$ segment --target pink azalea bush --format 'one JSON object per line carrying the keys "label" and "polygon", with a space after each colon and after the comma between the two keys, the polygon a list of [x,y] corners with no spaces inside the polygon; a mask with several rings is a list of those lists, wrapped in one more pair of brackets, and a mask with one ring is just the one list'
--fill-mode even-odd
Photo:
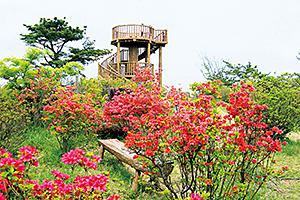
{"label": "pink azalea bush", "polygon": [[[13,158],[11,153],[8,152],[4,149],[0,149],[0,199],[77,199],[105,199],[107,190],[106,186],[109,181],[108,174],[103,174],[83,176],[77,175],[74,180],[70,180],[70,176],[61,172],[58,170],[54,170],[50,173],[54,176],[55,180],[52,181],[47,179],[42,181],[42,183],[38,183],[38,181],[31,180],[28,175],[28,169],[32,166],[38,167],[37,157],[39,154],[33,146],[25,146],[19,149],[18,159]],[[75,149],[63,155],[62,162],[71,165],[73,170],[75,165],[82,166],[85,170],[90,169],[97,169],[97,164],[101,161],[100,157],[92,154],[86,154],[82,149]],[[112,200],[121,198],[119,196],[113,195],[107,198]]]}
{"label": "pink azalea bush", "polygon": [[97,163],[100,163],[102,160],[100,156],[95,155],[91,155],[90,158],[83,156],[86,155],[84,151],[80,149],[75,148],[75,150],[71,150],[62,156],[62,157],[61,161],[66,164],[72,165],[72,169],[77,165],[84,167],[87,171],[88,168],[91,169],[97,170]]}
{"label": "pink azalea bush", "polygon": [[90,141],[96,136],[96,132],[99,126],[101,117],[99,114],[99,103],[92,100],[95,95],[90,93],[84,94],[78,94],[74,92],[75,87],[66,87],[64,88],[60,87],[45,101],[49,104],[43,107],[45,114],[42,118],[47,125],[48,123],[48,130],[55,136],[59,143],[61,149],[64,154],[70,149],[70,143],[78,143],[78,145],[83,145]]}

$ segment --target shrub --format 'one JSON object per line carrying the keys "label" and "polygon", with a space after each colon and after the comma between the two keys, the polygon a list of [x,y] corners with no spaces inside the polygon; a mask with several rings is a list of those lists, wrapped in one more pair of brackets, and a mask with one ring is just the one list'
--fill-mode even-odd
{"label": "shrub", "polygon": [[[92,79],[81,79],[80,81],[77,89],[75,89],[76,93],[85,94],[94,94],[94,95],[90,97],[92,101],[99,102],[98,106],[102,107],[103,103],[104,103],[108,100],[111,100],[112,92],[113,91],[121,89],[126,90],[122,87],[124,87],[125,83],[130,83],[131,81],[130,80],[120,79],[99,79],[101,80],[94,79],[90,78]],[[101,126],[101,129],[97,130],[96,134],[98,135],[98,138],[105,139],[107,139],[116,138],[121,140],[125,138],[126,132],[122,131],[120,128],[120,124],[115,126],[108,126],[107,124],[103,123],[98,125]]]}
{"label": "shrub", "polygon": [[130,82],[130,80],[120,79],[100,79],[100,80],[92,78],[88,79],[82,78],[79,83],[78,86],[78,90],[77,88],[78,93],[82,93],[82,94],[87,92],[95,94],[98,98],[99,97],[101,96],[102,98],[108,95],[109,92],[112,87],[121,87]]}
{"label": "shrub", "polygon": [[49,125],[48,130],[50,130],[51,134],[55,136],[60,145],[61,150],[65,153],[71,148],[71,144],[76,144],[81,145],[85,144],[93,138],[98,128],[100,118],[99,107],[100,102],[95,102],[91,99],[96,95],[87,93],[85,95],[79,94],[74,93],[74,87],[67,87],[63,88],[61,87],[56,90],[57,91],[47,99],[48,105],[44,106],[45,115],[42,119]]}
{"label": "shrub", "polygon": [[3,88],[0,88],[0,144],[0,148],[5,148],[11,151],[12,151],[22,143],[26,138],[27,127],[29,124],[29,119],[24,106],[23,107],[22,103],[16,100],[5,95],[5,92]]}
{"label": "shrub", "polygon": [[[107,123],[115,124],[121,121],[127,122],[128,126],[122,129],[129,131],[124,144],[139,156],[134,157],[144,161],[144,167],[148,169],[152,177],[160,174],[163,183],[167,189],[171,198],[185,198],[191,194],[191,198],[197,198],[206,197],[210,199],[235,199],[252,198],[268,178],[287,169],[286,167],[276,172],[272,170],[271,163],[275,161],[271,158],[274,153],[281,151],[281,142],[274,140],[269,136],[283,133],[277,127],[269,128],[262,121],[262,111],[267,107],[256,104],[250,100],[250,93],[254,91],[253,87],[242,82],[241,86],[237,86],[230,95],[229,103],[219,102],[211,95],[218,96],[218,91],[208,84],[200,84],[195,89],[198,97],[191,99],[187,94],[177,90],[173,87],[168,89],[160,87],[158,79],[151,74],[150,70],[137,72],[134,80],[138,85],[127,85],[132,91],[131,95],[126,93],[114,97],[114,100],[106,103],[103,110]],[[172,179],[164,169],[172,160],[180,172],[180,178]],[[224,117],[218,113],[218,106],[224,106],[228,113]]]}
{"label": "shrub", "polygon": [[[18,159],[12,157],[12,154],[3,149],[0,149],[0,197],[3,199],[50,199],[102,199],[109,195],[106,193],[107,189],[106,185],[109,181],[108,174],[89,175],[85,176],[78,175],[74,180],[70,180],[70,175],[64,174],[57,170],[53,170],[51,173],[55,178],[55,180],[51,181],[47,179],[43,180],[41,184],[37,181],[31,180],[29,171],[30,167],[38,167],[38,162],[36,156],[39,154],[33,146],[23,146],[19,151]],[[63,155],[62,162],[72,165],[72,170],[77,166],[83,167],[87,173],[87,169],[97,169],[97,163],[101,161],[100,157],[92,154],[93,153],[87,154],[81,149],[75,149]],[[119,196],[113,195],[108,198],[111,200],[116,200],[120,198]]]}
{"label": "shrub", "polygon": [[279,136],[284,137],[288,133],[292,131],[300,125],[300,79],[299,74],[289,74],[287,73],[277,77],[266,77],[260,80],[256,81],[254,85],[256,89],[252,96],[253,100],[259,104],[265,104],[269,108],[263,111],[263,120],[271,127],[275,126],[283,130],[283,134]]}
{"label": "shrub", "polygon": [[26,79],[28,83],[27,87],[23,89],[20,91],[15,90],[14,93],[15,94],[17,99],[25,105],[26,105],[27,111],[29,115],[31,118],[32,123],[36,125],[41,123],[40,122],[40,118],[42,117],[43,113],[43,106],[45,106],[46,105],[45,100],[50,97],[51,94],[55,92],[55,88],[60,84],[59,80],[59,76],[50,71],[39,69],[38,71],[33,73],[33,76]]}

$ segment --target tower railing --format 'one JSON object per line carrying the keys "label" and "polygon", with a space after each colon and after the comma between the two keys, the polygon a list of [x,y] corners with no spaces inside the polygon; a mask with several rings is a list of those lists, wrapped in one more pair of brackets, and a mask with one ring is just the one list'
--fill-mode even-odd
{"label": "tower railing", "polygon": [[[120,62],[119,65],[119,69],[118,73],[121,75],[125,77],[133,77],[135,72],[136,68],[143,69],[149,67],[150,67],[153,74],[154,70],[154,65],[146,62]],[[117,71],[117,63],[110,64],[113,69]]]}
{"label": "tower railing", "polygon": [[121,39],[132,38],[143,39],[147,39],[152,40],[159,43],[167,43],[168,41],[167,29],[155,29],[151,26],[143,25],[131,24],[127,24],[129,25],[119,25],[112,28],[112,40]]}

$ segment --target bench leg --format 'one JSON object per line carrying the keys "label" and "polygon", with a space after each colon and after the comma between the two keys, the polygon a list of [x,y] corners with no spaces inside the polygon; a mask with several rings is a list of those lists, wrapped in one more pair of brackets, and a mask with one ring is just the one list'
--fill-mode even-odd
{"label": "bench leg", "polygon": [[136,192],[135,191],[137,190],[138,184],[138,180],[140,175],[140,171],[138,170],[136,170],[135,175],[135,177],[133,181],[132,187],[132,191]]}
{"label": "bench leg", "polygon": [[105,150],[103,146],[104,145],[100,145],[100,148],[99,155],[101,158],[102,160],[104,155],[104,150]]}

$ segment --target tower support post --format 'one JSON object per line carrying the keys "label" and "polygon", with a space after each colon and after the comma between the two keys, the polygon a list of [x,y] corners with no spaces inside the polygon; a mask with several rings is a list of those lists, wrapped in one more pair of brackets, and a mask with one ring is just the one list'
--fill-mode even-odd
{"label": "tower support post", "polygon": [[117,45],[117,72],[120,73],[120,42],[118,42]]}
{"label": "tower support post", "polygon": [[150,49],[151,45],[149,41],[148,43],[147,50],[147,63],[148,67],[150,64]]}
{"label": "tower support post", "polygon": [[161,87],[162,85],[162,46],[160,46],[159,49],[159,81]]}

